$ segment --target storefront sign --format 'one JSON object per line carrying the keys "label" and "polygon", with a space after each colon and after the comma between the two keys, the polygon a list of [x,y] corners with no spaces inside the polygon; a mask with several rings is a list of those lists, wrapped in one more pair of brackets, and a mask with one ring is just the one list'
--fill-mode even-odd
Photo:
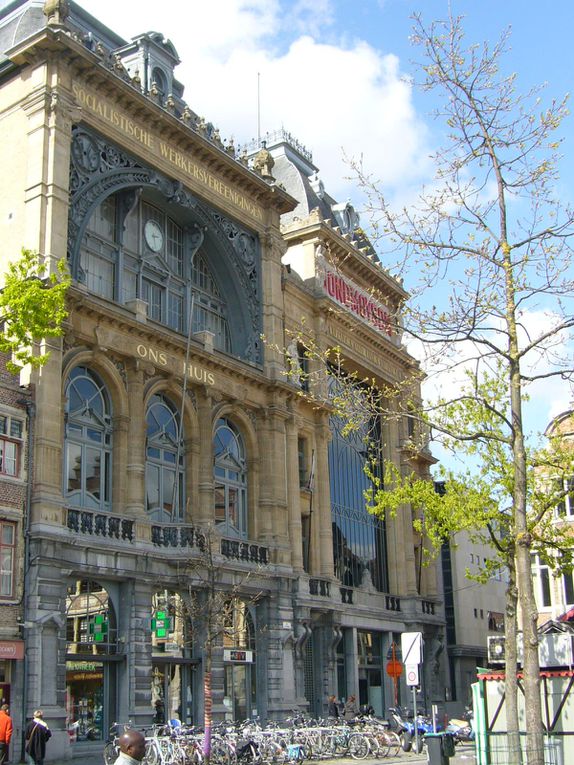
{"label": "storefront sign", "polygon": [[130,138],[140,143],[145,156],[151,154],[166,161],[193,182],[194,186],[200,185],[215,193],[258,221],[263,221],[263,212],[262,208],[212,173],[196,159],[161,139],[146,126],[132,119],[112,102],[74,81],[72,85],[74,96],[79,105]]}
{"label": "storefront sign", "polygon": [[323,290],[330,298],[378,331],[385,335],[398,344],[398,334],[393,323],[393,318],[389,309],[383,304],[377,301],[365,291],[356,286],[341,275],[331,270],[323,264]]}
{"label": "storefront sign", "polygon": [[[173,358],[163,351],[156,347],[150,346],[141,343],[136,346],[136,352],[139,357],[165,368],[172,366]],[[198,364],[188,363],[187,368],[187,376],[190,381],[202,383],[206,385],[215,385],[215,378],[214,374]],[[181,365],[181,369],[179,373],[183,376],[185,373],[185,360]]]}
{"label": "storefront sign", "polygon": [[231,649],[224,649],[224,661],[232,662],[245,663],[253,663],[253,652],[249,650]]}
{"label": "storefront sign", "polygon": [[16,660],[20,660],[24,658],[24,641],[18,640],[13,641],[0,641],[0,659]]}

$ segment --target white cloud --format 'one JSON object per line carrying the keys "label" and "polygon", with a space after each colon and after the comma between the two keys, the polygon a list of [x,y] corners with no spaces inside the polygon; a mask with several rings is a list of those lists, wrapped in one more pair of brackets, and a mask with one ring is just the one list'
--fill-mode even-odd
{"label": "white cloud", "polygon": [[[182,7],[180,0],[164,0],[160,6],[147,0],[138,3],[136,15],[131,3],[120,4],[111,0],[79,0],[82,5],[105,24],[128,39],[150,29],[163,33],[175,46],[182,61],[175,74],[185,86],[184,96],[192,109],[219,127],[223,139],[232,136],[239,145],[257,136],[257,97],[259,76],[262,133],[284,127],[312,152],[328,191],[342,201],[349,196],[357,203],[360,194],[347,178],[351,173],[343,158],[362,156],[387,188],[412,183],[424,167],[419,158],[428,154],[425,148],[426,129],[413,108],[411,86],[402,76],[398,59],[359,40],[349,44],[333,44],[333,12],[330,0],[305,0],[281,5],[279,0],[220,0],[216,3],[191,3]],[[329,44],[321,42],[322,33],[328,34]]]}

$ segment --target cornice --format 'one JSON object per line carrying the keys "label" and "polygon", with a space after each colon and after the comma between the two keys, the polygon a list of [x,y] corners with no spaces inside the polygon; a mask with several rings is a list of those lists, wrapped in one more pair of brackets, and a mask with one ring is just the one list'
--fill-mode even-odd
{"label": "cornice", "polygon": [[[106,66],[100,57],[71,36],[64,28],[45,28],[7,51],[5,55],[17,66],[22,67],[48,60],[56,54],[55,62],[59,67],[65,61],[69,66],[75,79],[97,88],[100,94],[111,99],[129,115],[145,123],[146,127],[181,151],[191,154],[206,165],[211,172],[239,187],[265,208],[270,207],[280,214],[293,210],[298,203],[280,185],[269,183],[218,145],[203,136],[189,124],[154,101],[137,87]],[[85,114],[89,123],[89,113]]]}

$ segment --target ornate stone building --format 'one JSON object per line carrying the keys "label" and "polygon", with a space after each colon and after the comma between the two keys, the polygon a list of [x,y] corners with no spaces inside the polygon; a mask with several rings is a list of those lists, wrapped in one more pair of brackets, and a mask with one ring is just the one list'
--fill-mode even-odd
{"label": "ornate stone building", "polygon": [[[420,566],[422,541],[412,530],[410,508],[384,523],[365,512],[362,439],[349,439],[328,408],[305,394],[307,357],[290,339],[301,330],[321,346],[340,345],[348,372],[358,370],[383,385],[400,385],[416,367],[389,320],[408,294],[382,267],[360,231],[355,211],[326,195],[310,156],[290,135],[276,136],[251,162],[183,101],[183,86],[173,77],[178,53],[159,33],[147,33],[127,43],[71,2],[0,2],[0,87],[2,259],[15,258],[23,245],[42,252],[51,266],[66,258],[73,278],[66,336],[38,350],[51,353],[45,366],[25,381],[35,388],[34,457],[28,518],[30,564],[24,614],[26,647],[26,712],[41,705],[54,731],[50,755],[99,745],[113,720],[131,720],[138,726],[171,716],[198,723],[202,720],[205,625],[201,612],[190,610],[190,593],[206,595],[204,561],[206,535],[215,545],[217,588],[240,596],[226,633],[213,652],[214,716],[282,718],[295,707],[323,712],[327,693],[356,696],[382,713],[398,694],[407,700],[405,685],[394,687],[384,668],[402,631],[423,631],[428,658],[422,670],[422,694],[426,703],[444,698],[443,663],[444,621],[435,568]],[[413,420],[399,416],[375,423],[386,457],[425,476],[433,459],[425,449],[412,453]]]}

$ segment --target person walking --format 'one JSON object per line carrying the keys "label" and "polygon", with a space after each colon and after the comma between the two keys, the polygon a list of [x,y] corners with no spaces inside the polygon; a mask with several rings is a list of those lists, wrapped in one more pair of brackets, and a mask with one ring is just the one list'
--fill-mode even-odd
{"label": "person walking", "polygon": [[142,733],[134,729],[129,729],[120,735],[118,742],[120,753],[115,761],[114,765],[138,765],[143,760],[145,753],[145,738]]}
{"label": "person walking", "polygon": [[356,695],[351,695],[346,702],[344,706],[344,720],[349,721],[354,720],[358,713],[356,702]]}
{"label": "person walking", "polygon": [[330,695],[328,698],[328,716],[334,718],[339,718],[339,711],[338,706],[335,695]]}
{"label": "person walking", "polygon": [[8,754],[9,746],[13,730],[13,724],[9,712],[9,704],[3,704],[0,708],[0,765],[4,765],[8,759]]}
{"label": "person walking", "polygon": [[46,751],[46,743],[51,736],[51,732],[47,724],[44,720],[42,710],[38,709],[33,712],[33,718],[27,726],[25,736],[25,749],[31,761],[35,765],[43,765]]}

